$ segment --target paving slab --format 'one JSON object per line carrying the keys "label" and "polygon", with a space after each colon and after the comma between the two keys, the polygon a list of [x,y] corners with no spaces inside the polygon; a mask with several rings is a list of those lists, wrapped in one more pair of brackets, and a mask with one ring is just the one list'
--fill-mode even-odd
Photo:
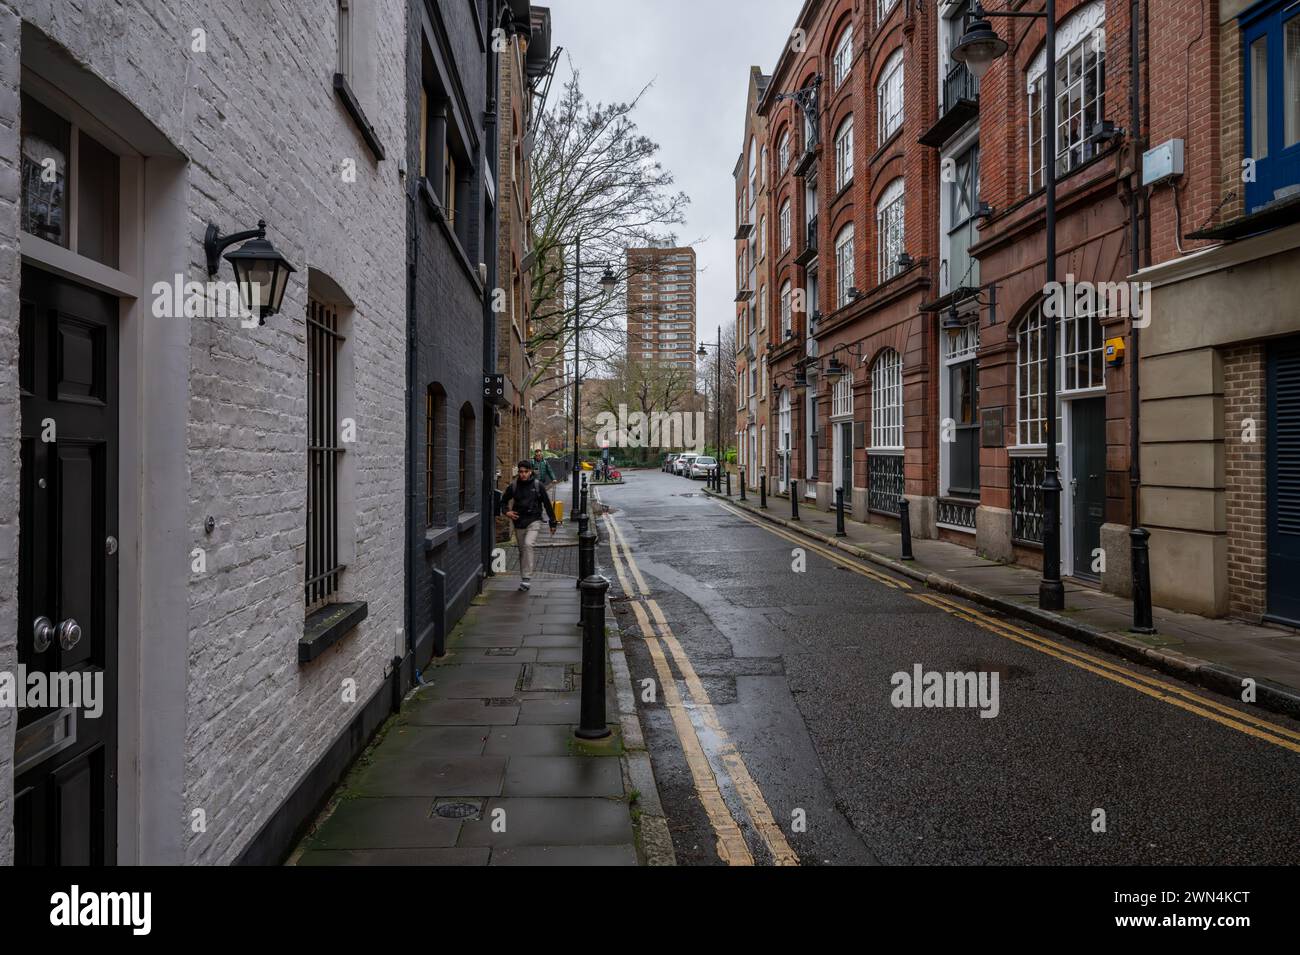
{"label": "paving slab", "polygon": [[433,726],[414,724],[402,724],[391,729],[384,741],[384,755],[439,756],[476,756],[482,754],[491,728],[485,725]]}
{"label": "paving slab", "polygon": [[308,866],[484,866],[489,865],[490,853],[488,849],[466,848],[438,848],[430,849],[408,848],[329,851],[307,851],[297,860],[297,865]]}
{"label": "paving slab", "polygon": [[428,797],[362,798],[342,799],[324,822],[320,824],[307,843],[309,850],[339,850],[450,847],[455,845],[464,820],[443,818],[433,814],[434,800]]}
{"label": "paving slab", "polygon": [[575,724],[536,724],[492,728],[484,749],[485,755],[502,756],[566,756],[572,752]]}
{"label": "paving slab", "polygon": [[580,704],[578,699],[557,701],[553,700],[527,700],[521,703],[518,720],[519,724],[562,724],[577,725],[580,717]]}
{"label": "paving slab", "polygon": [[491,850],[490,866],[564,866],[603,867],[636,866],[638,862],[635,849],[628,845],[615,846],[537,846],[500,848]]}
{"label": "paving slab", "polygon": [[554,796],[569,797],[622,796],[623,782],[619,760],[599,757],[580,757],[514,756],[508,760],[502,796]]}
{"label": "paving slab", "polygon": [[[499,847],[538,846],[585,846],[633,844],[633,833],[628,806],[623,800],[595,798],[495,798],[488,801],[482,819],[465,823],[458,845],[464,847],[482,846]],[[492,832],[494,818],[500,829],[503,824],[505,831]],[[504,810],[504,815],[494,814],[497,809]]]}
{"label": "paving slab", "polygon": [[425,698],[408,701],[403,707],[400,722],[417,725],[500,725],[513,724],[517,721],[520,707],[516,705],[490,706],[482,699],[457,699],[453,700]]}
{"label": "paving slab", "polygon": [[505,758],[480,756],[451,758],[443,757],[413,757],[405,755],[388,755],[381,753],[371,756],[369,764],[361,767],[350,784],[352,789],[362,795],[375,796],[491,796],[500,794],[506,763]]}

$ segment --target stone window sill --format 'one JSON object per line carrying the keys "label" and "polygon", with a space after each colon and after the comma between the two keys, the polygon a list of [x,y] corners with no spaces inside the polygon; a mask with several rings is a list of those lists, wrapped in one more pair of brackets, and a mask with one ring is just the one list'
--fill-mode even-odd
{"label": "stone window sill", "polygon": [[321,656],[328,648],[341,640],[355,629],[368,616],[368,604],[362,601],[327,605],[307,615],[304,625],[304,632],[298,646],[298,658],[300,664],[311,662]]}
{"label": "stone window sill", "polygon": [[366,116],[357,97],[343,74],[335,73],[332,81],[336,92],[340,97],[347,111],[353,120],[377,162],[385,159],[385,152],[375,129]]}

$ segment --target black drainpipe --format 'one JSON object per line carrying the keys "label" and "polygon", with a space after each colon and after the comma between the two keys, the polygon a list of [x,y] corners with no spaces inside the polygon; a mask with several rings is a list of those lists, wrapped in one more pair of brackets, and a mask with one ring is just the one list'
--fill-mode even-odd
{"label": "black drainpipe", "polygon": [[[1134,170],[1129,180],[1129,217],[1130,275],[1135,274],[1142,268],[1143,252],[1142,233],[1144,192],[1141,186],[1134,190],[1132,185],[1133,177],[1140,175],[1140,151],[1145,144],[1144,129],[1141,123],[1141,86],[1139,20],[1140,0],[1130,0],[1130,111],[1129,124],[1134,152]],[[1131,527],[1136,528],[1140,526],[1140,392],[1139,370],[1140,354],[1140,328],[1131,323],[1131,354],[1129,358],[1130,469],[1130,489]],[[1145,299],[1149,318],[1150,296]]]}
{"label": "black drainpipe", "polygon": [[414,684],[417,663],[414,657],[418,635],[416,631],[415,576],[418,571],[416,542],[414,537],[415,461],[416,433],[418,417],[415,412],[413,401],[418,373],[418,341],[417,285],[419,254],[419,223],[417,215],[416,176],[409,169],[406,176],[408,243],[407,292],[408,352],[407,367],[406,404],[408,423],[408,434],[406,444],[406,478],[405,525],[404,530],[406,569],[405,594],[406,599],[405,626],[407,648],[412,657],[412,684]]}
{"label": "black drainpipe", "polygon": [[[496,315],[492,308],[498,276],[498,243],[499,207],[502,199],[498,168],[498,101],[499,71],[493,58],[498,55],[489,41],[486,54],[488,58],[486,101],[484,115],[484,133],[485,167],[490,172],[494,186],[494,200],[485,225],[486,232],[482,244],[486,269],[486,279],[482,306],[483,322],[483,374],[495,374],[497,369]],[[483,472],[481,486],[481,565],[484,576],[491,576],[492,551],[495,541],[496,441],[496,406],[484,401],[482,406],[484,418],[482,460]],[[502,25],[501,9],[495,1],[490,4],[491,14],[490,23]]]}

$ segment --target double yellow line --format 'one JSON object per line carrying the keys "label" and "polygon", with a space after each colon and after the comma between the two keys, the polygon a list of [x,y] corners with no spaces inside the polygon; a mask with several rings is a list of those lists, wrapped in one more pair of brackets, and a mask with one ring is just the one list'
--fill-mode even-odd
{"label": "double yellow line", "polygon": [[[1161,679],[1123,667],[1107,659],[1063,644],[991,616],[938,594],[910,592],[909,596],[997,635],[1035,650],[1156,699],[1260,740],[1300,753],[1300,733],[1254,716]],[[812,550],[861,575],[898,589],[912,591],[910,585],[870,569],[832,550],[806,541],[726,504],[719,504],[726,510],[781,538]]]}
{"label": "double yellow line", "polygon": [[[695,710],[714,742],[713,750],[729,778],[745,812],[776,865],[798,865],[798,857],[788,843],[742,757],[721,724],[699,676],[652,594],[615,519],[609,513],[603,516],[610,539],[615,569],[624,593],[634,599],[630,602],[663,690],[666,705],[698,795],[717,838],[717,854],[728,865],[754,865],[755,860],[734,815],[722,795],[717,776],[688,712]],[[681,674],[690,702],[684,701],[664,650],[665,646]],[[634,591],[629,575],[636,582]]]}

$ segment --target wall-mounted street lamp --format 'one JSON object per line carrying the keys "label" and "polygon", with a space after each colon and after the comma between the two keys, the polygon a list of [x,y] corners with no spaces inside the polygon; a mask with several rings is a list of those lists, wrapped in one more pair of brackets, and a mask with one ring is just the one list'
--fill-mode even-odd
{"label": "wall-mounted street lamp", "polygon": [[905,250],[899,253],[896,260],[896,264],[897,268],[900,273],[911,269],[915,264],[915,259]]}
{"label": "wall-mounted street lamp", "polygon": [[[968,29],[952,51],[953,60],[965,63],[977,80],[982,80],[994,61],[1007,53],[1008,44],[997,35],[986,18],[991,16],[1036,19],[1043,19],[1045,24],[1044,48],[1049,59],[1043,78],[1043,107],[1042,128],[1050,132],[1043,136],[1045,215],[1045,288],[1056,283],[1056,182],[1057,176],[1056,135],[1056,0],[1046,0],[1043,11],[986,11],[977,0]],[[1046,403],[1046,457],[1042,484],[1044,520],[1042,574],[1039,587],[1040,609],[1056,611],[1064,609],[1064,586],[1060,576],[1060,500],[1062,488],[1058,470],[1056,416],[1059,371],[1057,341],[1058,321],[1045,321]]]}
{"label": "wall-mounted street lamp", "polygon": [[217,276],[222,251],[235,243],[243,242],[243,246],[223,256],[232,266],[243,307],[251,314],[258,314],[259,324],[265,324],[265,318],[279,312],[288,283],[288,276],[296,270],[266,238],[266,221],[259,219],[258,228],[223,236],[215,224],[209,224],[205,233],[204,246],[209,277]]}

